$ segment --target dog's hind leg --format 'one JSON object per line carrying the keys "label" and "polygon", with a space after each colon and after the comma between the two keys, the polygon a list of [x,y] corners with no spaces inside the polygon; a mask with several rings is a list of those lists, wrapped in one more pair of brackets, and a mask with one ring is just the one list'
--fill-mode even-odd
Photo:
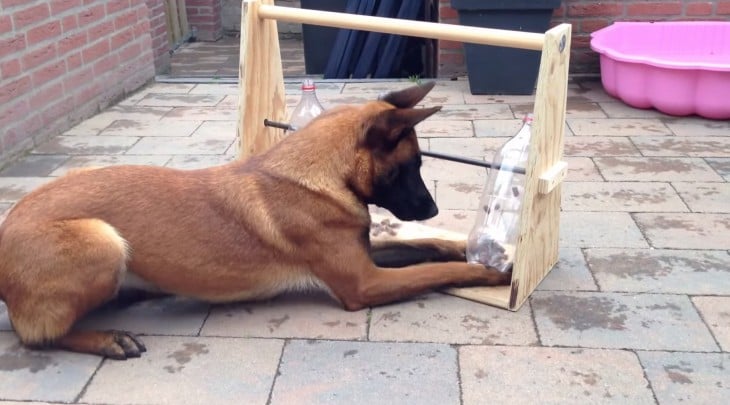
{"label": "dog's hind leg", "polygon": [[92,331],[73,331],[72,326],[85,314],[112,298],[116,294],[125,271],[128,254],[126,243],[113,227],[103,221],[95,219],[77,219],[38,224],[26,224],[16,227],[11,225],[5,230],[0,248],[0,257],[4,258],[2,273],[2,294],[5,300],[12,325],[22,342],[29,347],[42,348],[56,348],[105,356],[120,359],[139,356],[145,349],[136,337],[128,333],[115,331],[98,332]]}

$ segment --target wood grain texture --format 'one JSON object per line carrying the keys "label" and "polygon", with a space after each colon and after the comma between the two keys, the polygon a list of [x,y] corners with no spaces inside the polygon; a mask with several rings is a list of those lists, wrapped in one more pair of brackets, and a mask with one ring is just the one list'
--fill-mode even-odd
{"label": "wood grain texture", "polygon": [[237,137],[239,144],[239,160],[261,153],[279,141],[283,136],[283,130],[263,125],[265,118],[282,122],[286,121],[285,91],[284,87],[277,24],[275,20],[260,18],[258,10],[262,4],[273,4],[273,0],[243,2],[241,47],[239,71],[240,94],[239,101],[239,120],[237,130]]}
{"label": "wood grain texture", "polygon": [[561,187],[558,183],[548,194],[540,194],[539,189],[540,177],[561,162],[563,151],[569,57],[570,51],[571,25],[561,24],[546,32],[546,40],[542,53],[535,100],[533,130],[530,146],[524,201],[521,212],[521,221],[513,273],[513,295],[510,299],[510,309],[517,310],[552,268],[558,259],[559,225],[561,194]]}

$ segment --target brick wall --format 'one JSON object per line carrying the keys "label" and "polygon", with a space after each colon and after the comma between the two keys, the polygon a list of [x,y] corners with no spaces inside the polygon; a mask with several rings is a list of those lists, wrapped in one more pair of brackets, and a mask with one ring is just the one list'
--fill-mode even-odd
{"label": "brick wall", "polygon": [[148,9],[143,0],[0,0],[0,162],[44,139],[65,130],[148,81],[154,74]]}
{"label": "brick wall", "polygon": [[188,19],[190,26],[195,28],[197,39],[203,41],[214,41],[220,38],[223,32],[222,17],[221,15],[222,11],[223,0],[186,0],[186,8]]}
{"label": "brick wall", "polygon": [[[553,13],[552,25],[567,21],[573,25],[571,64],[571,72],[594,74],[599,73],[598,56],[590,48],[590,33],[606,26],[615,21],[628,21],[632,20],[649,21],[676,20],[728,20],[730,16],[730,0],[612,0],[606,1],[584,0],[563,0],[561,7]],[[462,44],[448,41],[440,41],[439,58],[439,76],[457,75],[465,73]],[[458,23],[458,16],[450,6],[450,0],[440,0],[440,17],[442,22]]]}
{"label": "brick wall", "polygon": [[168,39],[167,28],[167,20],[165,4],[163,0],[145,0],[148,10],[148,15],[150,26],[150,31],[155,70],[158,73],[164,73],[169,70],[170,62],[170,52],[171,46]]}

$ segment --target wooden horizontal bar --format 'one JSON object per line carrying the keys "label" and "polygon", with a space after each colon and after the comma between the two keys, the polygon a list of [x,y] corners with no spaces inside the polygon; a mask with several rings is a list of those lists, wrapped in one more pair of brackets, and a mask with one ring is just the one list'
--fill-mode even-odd
{"label": "wooden horizontal bar", "polygon": [[567,168],[568,164],[564,161],[560,161],[554,165],[544,173],[540,177],[538,181],[538,192],[541,194],[548,194],[559,184],[563,181],[567,174]]}
{"label": "wooden horizontal bar", "polygon": [[542,51],[545,35],[541,33],[535,33],[439,23],[391,18],[313,10],[262,4],[258,7],[258,13],[261,18],[323,26],[385,33],[462,42]]}

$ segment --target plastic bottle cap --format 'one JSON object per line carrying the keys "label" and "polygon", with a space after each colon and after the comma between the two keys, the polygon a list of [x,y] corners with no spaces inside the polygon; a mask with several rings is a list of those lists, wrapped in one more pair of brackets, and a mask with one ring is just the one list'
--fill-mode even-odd
{"label": "plastic bottle cap", "polygon": [[315,90],[315,85],[313,80],[307,79],[302,82],[301,90]]}

